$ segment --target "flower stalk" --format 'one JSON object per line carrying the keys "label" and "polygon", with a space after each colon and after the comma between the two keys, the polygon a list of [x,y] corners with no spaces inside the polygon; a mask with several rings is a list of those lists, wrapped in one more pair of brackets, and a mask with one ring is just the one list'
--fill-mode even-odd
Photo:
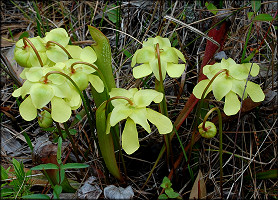
{"label": "flower stalk", "polygon": [[24,48],[25,48],[29,45],[26,43],[30,43],[29,44],[34,51],[36,55],[41,66],[42,68],[44,65],[40,56],[36,48],[33,44],[28,38],[24,37],[23,36]]}
{"label": "flower stalk", "polygon": [[[56,71],[50,71],[52,72],[48,72],[45,76],[45,78],[46,80],[48,76],[52,74],[58,74],[63,76],[69,80],[73,85],[76,89],[80,96],[84,105],[84,108],[86,113],[88,117],[88,121],[90,126],[91,131],[95,130],[94,129],[92,119],[93,118],[90,114],[89,109],[88,111],[88,106],[84,97],[82,93],[77,85],[69,76],[62,72]],[[96,137],[93,133],[92,135],[94,140],[97,141],[96,139]],[[96,142],[97,147],[100,152],[100,149],[98,143],[99,142]]]}
{"label": "flower stalk", "polygon": [[46,44],[46,48],[49,48],[51,44],[51,43],[56,45],[60,47],[68,56],[71,60],[72,58],[72,57],[70,53],[69,53],[65,47],[64,47],[59,43],[55,41],[48,41]]}
{"label": "flower stalk", "polygon": [[222,157],[223,151],[223,147],[222,142],[223,138],[222,129],[222,116],[219,108],[217,107],[215,107],[210,110],[209,111],[204,118],[202,126],[203,130],[208,130],[208,127],[205,127],[206,122],[208,118],[211,114],[212,112],[217,111],[218,116],[219,130],[219,154],[220,172],[220,187],[221,199],[223,199],[223,155]]}
{"label": "flower stalk", "polygon": [[[158,60],[159,75],[160,79],[158,82],[158,91],[162,93],[163,93],[163,98],[159,105],[160,105],[160,112],[167,117],[168,117],[168,113],[166,100],[164,88],[163,84],[162,71],[161,67],[160,52],[159,43],[157,43],[156,46],[156,52]],[[169,166],[169,158],[171,154],[172,156],[173,155],[172,151],[172,147],[171,143],[170,134],[165,134],[164,137],[164,139],[166,147],[167,152],[167,156],[168,168]],[[171,158],[172,164],[173,162],[173,157],[171,156]]]}

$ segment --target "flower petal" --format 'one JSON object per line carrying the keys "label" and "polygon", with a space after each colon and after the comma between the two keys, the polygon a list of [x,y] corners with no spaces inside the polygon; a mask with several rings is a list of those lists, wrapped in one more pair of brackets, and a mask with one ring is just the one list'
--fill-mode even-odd
{"label": "flower petal", "polygon": [[173,128],[173,126],[171,120],[167,117],[158,112],[155,111],[151,109],[148,108],[146,109],[147,113],[147,118],[150,122],[156,126],[160,134],[166,134],[171,132]]}
{"label": "flower petal", "polygon": [[37,114],[37,110],[34,106],[32,102],[32,100],[30,96],[29,96],[20,104],[19,108],[20,114],[24,120],[29,121],[30,121],[36,118]]}
{"label": "flower petal", "polygon": [[181,64],[167,63],[167,72],[170,77],[175,78],[180,77],[184,71],[185,69],[185,64]]}
{"label": "flower petal", "polygon": [[216,73],[220,71],[221,69],[222,71],[222,68],[221,63],[216,63],[212,65],[207,65],[203,67],[203,74],[205,75],[210,79],[212,79]]}
{"label": "flower petal", "polygon": [[136,60],[136,58],[139,50],[137,50],[134,54],[132,58],[131,65],[131,67],[134,67],[136,63],[137,58]]}
{"label": "flower petal", "polygon": [[14,91],[12,94],[13,97],[18,97],[22,95],[21,91],[22,87],[19,88],[15,90]]}
{"label": "flower petal", "polygon": [[237,65],[235,61],[233,59],[229,58],[228,59],[222,58],[221,63],[221,64],[222,69],[229,69],[227,70],[231,69],[234,65]]}
{"label": "flower petal", "polygon": [[30,82],[31,81],[26,80],[23,84],[21,88],[21,92],[22,98],[24,98],[26,94],[30,94],[30,89],[34,83]]}
{"label": "flower petal", "polygon": [[125,125],[122,135],[122,146],[125,152],[130,155],[131,154],[135,152],[139,147],[140,146],[139,144],[138,133],[136,128],[136,124],[129,118],[128,118]]}
{"label": "flower petal", "polygon": [[214,81],[212,84],[213,92],[214,95],[217,100],[219,101],[231,90],[232,86],[232,79],[228,77],[224,76],[219,77],[219,75]]}
{"label": "flower petal", "polygon": [[54,121],[62,123],[67,121],[70,118],[71,114],[71,108],[68,103],[67,103],[62,99],[63,98],[53,97],[51,101],[51,115]]}
{"label": "flower petal", "polygon": [[249,72],[252,65],[252,68],[250,74],[250,75],[254,77],[258,75],[259,73],[260,68],[258,64],[254,63],[253,62],[253,66],[252,63],[244,63],[240,65],[244,66],[247,70],[249,74]]}
{"label": "flower petal", "polygon": [[103,82],[98,76],[90,74],[89,76],[88,74],[88,79],[89,81],[98,93],[102,93],[104,90],[104,86]]}
{"label": "flower petal", "polygon": [[61,47],[51,46],[46,52],[47,57],[52,61],[55,63],[59,62],[63,62],[67,60],[68,60],[68,56],[67,55],[63,50],[59,49]]}
{"label": "flower petal", "polygon": [[237,113],[240,109],[241,104],[240,101],[239,101],[237,96],[234,92],[230,91],[225,97],[224,112],[228,116],[237,114]]}
{"label": "flower petal", "polygon": [[157,103],[161,102],[163,98],[163,93],[157,92],[156,90],[148,89],[143,89],[141,90],[140,90],[134,94],[134,103],[135,103],[137,107],[145,107],[150,105],[152,101],[156,102]]}
{"label": "flower petal", "polygon": [[[238,94],[240,98],[242,98],[245,86],[246,81],[244,80],[238,80],[234,79],[233,81],[232,79],[232,89],[231,89],[234,93]],[[247,96],[247,92],[245,91],[243,99],[245,99]]]}
{"label": "flower petal", "polygon": [[232,77],[236,79],[241,80],[247,79],[249,71],[246,70],[246,67],[243,66],[239,64],[236,64],[229,68],[229,73]]}
{"label": "flower petal", "polygon": [[44,39],[46,40],[44,41],[55,41],[59,43],[63,46],[65,47],[68,43],[70,38],[67,33],[65,29],[61,28],[56,28],[52,30],[51,31],[46,33],[46,35]]}
{"label": "flower petal", "polygon": [[246,90],[248,94],[252,100],[252,101],[257,102],[263,101],[265,99],[265,95],[262,90],[260,86],[259,85],[254,83],[250,81],[248,81],[247,84]]}
{"label": "flower petal", "polygon": [[136,58],[136,62],[139,63],[147,63],[154,59],[155,59],[155,53],[154,48],[150,47],[145,47],[143,48],[138,50]]}
{"label": "flower petal", "polygon": [[37,82],[41,79],[43,75],[43,71],[42,67],[34,67],[30,68],[27,72],[26,70],[25,75],[27,79],[28,80],[32,82]]}
{"label": "flower petal", "polygon": [[80,107],[82,100],[81,102],[81,98],[79,94],[75,89],[76,88],[72,88],[71,92],[71,96],[70,97],[65,99],[66,102],[68,103],[72,110],[75,110]]}
{"label": "flower petal", "polygon": [[171,44],[169,39],[167,38],[163,38],[160,36],[156,36],[153,41],[153,43],[155,46],[158,42],[161,49],[162,47],[164,49],[166,47],[171,47]]}
{"label": "flower petal", "polygon": [[[151,61],[150,64],[152,70],[155,76],[158,81],[160,80],[160,76],[159,72],[158,61],[159,60],[155,59]],[[162,79],[164,80],[166,75],[166,71],[167,63],[161,60],[161,65]]]}
{"label": "flower petal", "polygon": [[134,109],[129,108],[129,106],[121,105],[116,107],[112,110],[110,121],[111,126],[114,126],[119,122],[124,119],[125,119],[132,114],[133,110]]}
{"label": "flower petal", "polygon": [[[194,96],[199,99],[201,99],[203,93],[205,89],[210,81],[209,79],[204,79],[206,80],[202,80],[194,87],[193,92]],[[206,97],[208,93],[212,90],[212,86],[211,84],[207,91],[204,97]]]}
{"label": "flower petal", "polygon": [[182,52],[175,48],[173,48],[175,51],[177,55],[182,61],[186,63],[186,61],[184,56]]}
{"label": "flower petal", "polygon": [[71,78],[77,85],[81,91],[85,90],[88,86],[89,81],[88,79],[88,75],[85,73],[81,71],[76,71],[71,77]]}
{"label": "flower petal", "polygon": [[144,77],[145,77],[152,73],[152,71],[149,64],[142,64],[138,66],[133,68],[133,74],[134,78],[138,79]]}
{"label": "flower petal", "polygon": [[93,63],[97,60],[97,56],[95,52],[92,47],[88,46],[84,48],[83,48],[80,54],[80,59],[85,62],[92,63]]}
{"label": "flower petal", "polygon": [[49,103],[50,101],[54,96],[54,92],[52,88],[48,85],[47,84],[35,83],[37,84],[33,84],[30,90],[30,95],[34,106],[39,109],[43,107]]}
{"label": "flower petal", "polygon": [[166,63],[169,62],[178,63],[178,57],[176,51],[171,47],[166,47],[161,51],[160,52],[160,56],[161,60],[165,61]]}
{"label": "flower petal", "polygon": [[137,108],[139,109],[134,109],[134,110],[130,116],[129,116],[135,123],[141,125],[149,134],[151,131],[150,126],[147,120],[146,113],[146,108]]}
{"label": "flower petal", "polygon": [[80,54],[82,50],[82,48],[76,45],[68,45],[65,47],[68,52],[69,52],[72,57],[72,58],[76,59],[80,59]]}

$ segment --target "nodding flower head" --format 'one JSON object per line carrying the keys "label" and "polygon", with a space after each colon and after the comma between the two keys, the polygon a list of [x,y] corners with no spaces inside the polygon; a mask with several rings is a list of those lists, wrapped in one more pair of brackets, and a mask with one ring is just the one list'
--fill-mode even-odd
{"label": "nodding flower head", "polygon": [[[134,57],[133,55],[131,66],[135,68],[133,68],[133,76],[138,79],[149,75],[153,72],[157,80],[160,80],[159,68],[158,59],[158,55],[156,47],[157,43],[159,46],[159,52],[162,78],[164,81],[167,72],[168,75],[173,78],[180,77],[183,72],[185,68],[185,64],[179,64],[179,57],[185,63],[185,59],[183,55],[180,51],[173,47],[172,48],[168,38],[163,38],[158,36],[154,38],[149,38],[147,41],[143,42],[143,47],[135,52]],[[141,65],[134,67],[136,63]]]}
{"label": "nodding flower head", "polygon": [[[193,89],[193,93],[196,97],[196,98],[200,99],[206,87],[216,74],[222,70],[223,72],[218,75],[213,81],[206,93],[205,96],[212,90],[215,98],[219,101],[225,96],[225,100],[224,111],[226,115],[235,115],[240,109],[241,104],[238,98],[238,96],[243,99],[247,98],[248,95],[255,102],[259,102],[264,100],[265,96],[262,90],[259,85],[252,82],[248,81],[246,85],[246,80],[248,77],[250,70],[250,75],[254,77],[258,75],[259,71],[259,66],[255,63],[236,64],[236,62],[230,58],[228,59],[222,59],[221,63],[216,63],[212,65],[207,65],[203,67],[203,73],[209,78],[199,82]],[[245,91],[245,84],[247,89]]]}
{"label": "nodding flower head", "polygon": [[[111,101],[114,108],[108,116],[107,121],[107,128],[106,132],[109,133],[110,131],[110,126],[114,126],[122,120],[126,119],[125,126],[122,135],[122,146],[127,154],[131,154],[135,152],[139,147],[138,133],[137,131],[136,124],[140,125],[149,133],[152,131],[148,122],[149,121],[156,126],[160,134],[166,134],[172,131],[173,127],[172,123],[169,118],[149,108],[147,108],[153,100],[156,104],[157,103],[161,102],[163,98],[163,94],[154,90],[150,89],[144,89],[139,90],[135,88],[132,88],[128,90],[120,88],[113,88],[109,94],[111,98],[120,97]],[[126,97],[129,101],[125,100]],[[125,98],[119,98],[124,96]]]}

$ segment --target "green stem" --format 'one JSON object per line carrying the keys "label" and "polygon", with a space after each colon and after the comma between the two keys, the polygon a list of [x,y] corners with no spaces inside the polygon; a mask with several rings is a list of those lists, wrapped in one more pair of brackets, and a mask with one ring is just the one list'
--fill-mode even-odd
{"label": "green stem", "polygon": [[[174,126],[174,130],[176,134],[178,140],[182,149],[185,159],[186,162],[188,162],[188,159],[184,148],[183,147],[183,146],[178,133],[175,127]],[[191,178],[192,184],[194,181],[194,175],[192,169],[191,170],[189,163],[188,166],[188,170]]]}
{"label": "green stem", "polygon": [[214,107],[207,113],[203,121],[202,127],[204,131],[206,129],[205,124],[208,118],[212,112],[216,110],[218,115],[219,127],[219,151],[220,167],[220,185],[221,199],[223,199],[223,156],[222,158],[223,150],[222,141],[223,137],[222,130],[222,118],[220,110],[218,107]]}
{"label": "green stem", "polygon": [[57,42],[55,41],[48,41],[46,44],[46,48],[50,48],[49,47],[51,43],[55,44],[61,48],[68,56],[71,60],[72,58],[71,54],[67,51],[67,49]]}
{"label": "green stem", "polygon": [[[160,79],[158,85],[158,91],[162,93],[163,93],[164,96],[162,101],[160,103],[160,112],[167,117],[168,117],[168,113],[165,94],[163,83],[162,71],[161,66],[160,54],[159,43],[157,43],[156,46],[156,52],[158,60],[159,76]],[[170,134],[165,134],[164,137],[164,139],[167,151],[167,162],[169,167],[169,159],[170,155],[174,155],[173,154],[172,151],[172,147],[170,138]],[[171,159],[173,165],[173,157],[171,156]]]}
{"label": "green stem", "polygon": [[29,42],[29,44],[34,51],[36,55],[41,66],[42,68],[44,66],[41,58],[36,48],[33,44],[28,38],[24,37],[23,36],[24,48],[28,46],[27,42],[28,44]]}
{"label": "green stem", "polygon": [[65,137],[64,139],[61,128],[58,122],[55,122],[56,126],[58,130],[58,134],[64,141]]}
{"label": "green stem", "polygon": [[[92,120],[92,117],[90,117],[90,113],[89,113],[87,104],[85,99],[82,93],[76,83],[67,75],[62,72],[56,71],[51,71],[53,72],[48,72],[45,76],[46,81],[47,79],[47,77],[52,74],[59,74],[63,76],[69,80],[73,85],[76,89],[80,96],[84,105],[84,108],[86,113],[88,117],[88,120],[91,131],[93,132],[94,128]],[[93,134],[92,133],[93,138],[96,142],[97,147],[100,153],[100,148],[95,135]]]}
{"label": "green stem", "polygon": [[78,151],[75,143],[69,131],[69,130],[68,126],[66,122],[63,123],[63,124],[65,128],[65,131],[70,140],[71,144],[72,144],[75,156],[78,162],[81,163],[81,161],[78,155]]}

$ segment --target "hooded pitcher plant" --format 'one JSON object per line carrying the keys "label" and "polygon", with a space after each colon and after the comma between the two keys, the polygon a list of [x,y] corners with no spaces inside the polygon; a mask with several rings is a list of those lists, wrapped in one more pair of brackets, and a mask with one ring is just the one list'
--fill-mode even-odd
{"label": "hooded pitcher plant", "polygon": [[213,65],[206,65],[203,69],[203,73],[209,78],[199,82],[193,89],[193,94],[197,97],[195,98],[201,99],[202,94],[209,82],[213,81],[211,85],[208,88],[205,97],[212,90],[215,98],[219,101],[225,96],[224,113],[227,115],[235,115],[240,109],[241,104],[238,98],[238,96],[243,99],[247,98],[248,95],[255,102],[259,102],[264,100],[265,96],[262,90],[259,85],[252,82],[248,81],[245,89],[246,80],[249,74],[254,77],[258,75],[260,69],[258,64],[254,63],[249,63],[237,64],[234,60],[230,58],[226,59],[222,58],[221,63],[217,63]]}
{"label": "hooded pitcher plant", "polygon": [[106,133],[109,134],[111,126],[115,126],[119,122],[126,119],[125,126],[122,135],[122,147],[127,154],[131,154],[135,152],[139,147],[139,142],[137,129],[135,124],[139,124],[141,126],[149,133],[152,131],[148,122],[149,121],[156,126],[160,134],[166,134],[172,132],[173,126],[171,120],[167,117],[158,112],[146,107],[151,104],[152,100],[156,103],[161,102],[163,98],[163,94],[154,90],[150,89],[143,89],[139,90],[136,88],[132,88],[128,90],[120,88],[113,88],[109,94],[111,98],[111,102],[114,107],[111,113],[108,114],[107,122],[107,126]]}

